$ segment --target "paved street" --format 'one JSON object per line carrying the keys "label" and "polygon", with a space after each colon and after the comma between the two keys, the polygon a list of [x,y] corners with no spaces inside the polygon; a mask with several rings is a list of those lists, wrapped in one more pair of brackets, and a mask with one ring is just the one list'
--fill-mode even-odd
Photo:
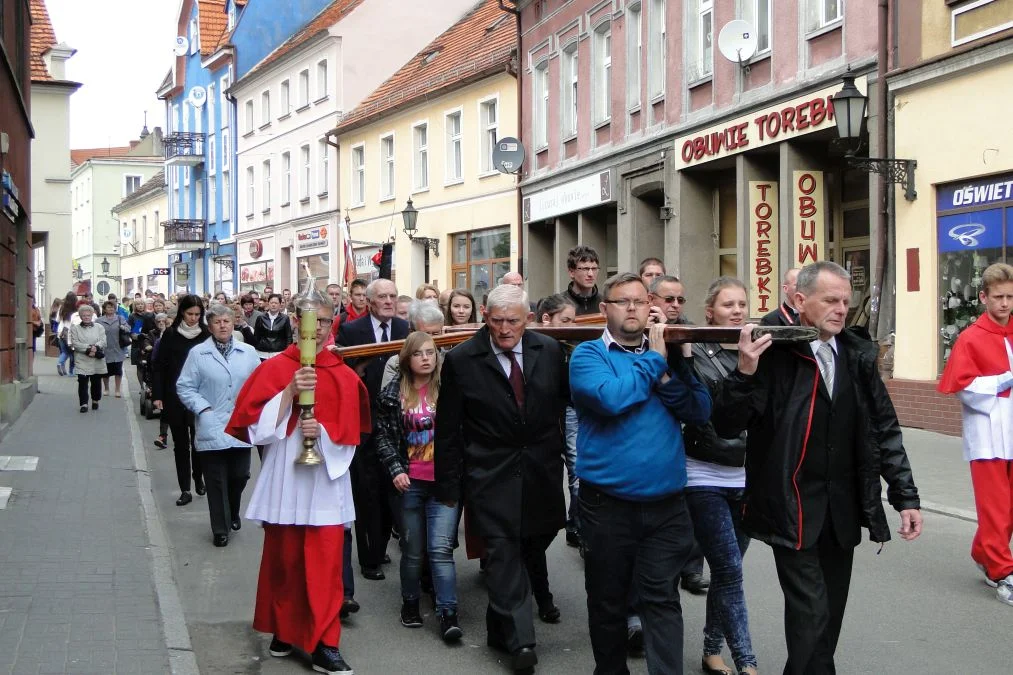
{"label": "paved street", "polygon": [[[136,399],[105,400],[99,413],[77,414],[74,381],[40,375],[41,393],[0,449],[0,456],[39,456],[37,471],[0,470],[0,486],[13,488],[8,506],[0,512],[0,673],[169,673],[193,673],[196,665],[205,674],[308,672],[308,665],[297,658],[273,659],[267,653],[268,638],[250,629],[262,532],[248,522],[225,549],[212,548],[205,499],[179,509],[171,450],[159,451],[151,443],[158,425],[137,415]],[[911,429],[905,437],[926,503],[926,534],[913,545],[894,540],[877,556],[875,545],[862,545],[856,557],[855,578],[838,660],[840,673],[933,673],[1004,672],[1008,669],[1010,612],[982,582],[966,554],[975,525],[960,516],[974,515],[967,470],[960,458],[958,440]],[[508,673],[508,669],[484,643],[484,591],[477,563],[458,556],[463,643],[449,650],[438,641],[431,612],[423,630],[407,630],[398,624],[397,548],[390,546],[393,563],[380,583],[358,579],[356,596],[364,609],[346,625],[341,649],[358,673]],[[538,625],[540,674],[591,673],[581,559],[558,538],[550,550],[550,578],[564,621],[556,626]],[[753,637],[762,672],[778,672],[784,660],[780,595],[769,549],[756,543],[747,555],[746,578]],[[704,599],[685,595],[686,673],[698,672]],[[38,359],[39,373],[53,372],[52,359]],[[631,671],[646,672],[643,661],[633,661]],[[147,520],[141,495],[151,496]],[[133,440],[143,441],[143,452],[135,452]]]}

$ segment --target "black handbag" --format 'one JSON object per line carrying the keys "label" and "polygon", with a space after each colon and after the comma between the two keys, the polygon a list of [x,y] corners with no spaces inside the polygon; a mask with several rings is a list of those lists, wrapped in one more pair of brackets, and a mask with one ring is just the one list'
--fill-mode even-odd
{"label": "black handbag", "polygon": [[121,330],[119,334],[119,346],[122,348],[126,348],[132,346],[132,337],[130,333]]}
{"label": "black handbag", "polygon": [[94,359],[104,360],[105,354],[103,349],[95,344],[95,350],[93,356]]}

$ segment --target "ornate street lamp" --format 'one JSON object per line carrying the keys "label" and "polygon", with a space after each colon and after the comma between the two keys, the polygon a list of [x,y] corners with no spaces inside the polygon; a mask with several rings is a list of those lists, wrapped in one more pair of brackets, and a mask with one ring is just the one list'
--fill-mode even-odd
{"label": "ornate street lamp", "polygon": [[209,244],[209,249],[212,261],[230,272],[234,271],[234,262],[232,257],[227,255],[219,255],[220,251],[220,243],[215,234]]}
{"label": "ornate street lamp", "polygon": [[432,250],[437,257],[439,256],[439,240],[434,238],[422,237],[416,237],[418,212],[414,207],[411,197],[409,198],[406,207],[402,212],[404,224],[403,231],[408,237],[410,241],[421,243],[427,250]]}
{"label": "ornate street lamp", "polygon": [[100,264],[101,271],[104,275],[109,273],[110,268],[110,264],[106,257],[105,256]]}

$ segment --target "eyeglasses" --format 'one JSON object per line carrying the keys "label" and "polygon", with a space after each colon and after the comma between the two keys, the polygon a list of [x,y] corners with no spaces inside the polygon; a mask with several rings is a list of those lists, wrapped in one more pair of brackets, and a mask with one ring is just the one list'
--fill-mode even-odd
{"label": "eyeglasses", "polygon": [[416,350],[410,355],[414,358],[430,357],[431,358],[436,355],[436,349],[428,349],[424,350]]}
{"label": "eyeglasses", "polygon": [[616,299],[614,300],[603,300],[607,304],[611,304],[628,311],[632,306],[639,310],[647,307],[651,304],[649,300],[637,299]]}
{"label": "eyeglasses", "polygon": [[576,267],[576,272],[587,273],[596,273],[600,270],[598,266],[580,266]]}
{"label": "eyeglasses", "polygon": [[683,296],[659,296],[659,299],[663,300],[666,304],[672,304],[676,302],[681,305],[686,303],[686,298]]}

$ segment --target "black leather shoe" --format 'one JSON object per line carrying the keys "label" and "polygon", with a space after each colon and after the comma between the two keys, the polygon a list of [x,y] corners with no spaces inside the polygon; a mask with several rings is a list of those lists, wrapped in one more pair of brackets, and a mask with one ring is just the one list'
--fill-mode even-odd
{"label": "black leather shoe", "polygon": [[87,413],[88,408],[87,405],[84,405],[80,406],[80,413]]}
{"label": "black leather shoe", "polygon": [[440,629],[441,637],[444,642],[449,644],[460,640],[464,634],[459,625],[457,612],[449,610],[440,615]]}
{"label": "black leather shoe", "polygon": [[269,647],[269,653],[275,657],[285,657],[291,654],[293,650],[292,645],[279,640],[276,636],[274,636]]}
{"label": "black leather shoe", "polygon": [[314,671],[332,675],[344,673],[350,674],[354,671],[343,659],[338,648],[326,646],[320,643],[314,651],[312,655],[312,666]]}
{"label": "black leather shoe", "polygon": [[581,545],[581,541],[579,533],[575,530],[571,530],[567,529],[565,536],[565,540],[567,545],[572,547],[579,548]]}
{"label": "black leather shoe", "polygon": [[559,623],[561,618],[561,613],[557,606],[556,607],[550,599],[546,604],[539,604],[538,616],[544,623],[554,624]]}
{"label": "black leather shoe", "polygon": [[511,653],[512,669],[516,672],[533,672],[533,668],[538,663],[537,655],[533,647],[523,647]]}
{"label": "black leather shoe", "polygon": [[228,545],[229,539],[228,534],[216,534],[213,539],[213,543],[215,547],[224,547]]}
{"label": "black leather shoe", "polygon": [[382,564],[389,564],[391,563],[391,559],[389,555],[385,554],[382,561]]}
{"label": "black leather shoe", "polygon": [[202,496],[206,494],[206,487],[204,482],[202,478],[199,477],[194,479],[195,485],[195,491],[197,495]]}
{"label": "black leather shoe", "polygon": [[347,618],[350,614],[357,613],[361,608],[359,603],[353,597],[346,597],[344,599],[342,607],[339,613],[339,618]]}
{"label": "black leather shoe", "polygon": [[231,521],[231,529],[234,531],[238,531],[242,528],[242,523],[240,518],[236,518]]}
{"label": "black leather shoe", "polygon": [[98,401],[93,401],[92,400],[91,405],[92,410],[96,410],[99,408],[99,404]]}
{"label": "black leather shoe", "polygon": [[176,506],[183,506],[191,503],[193,499],[191,493],[188,491],[183,491],[180,496],[176,501]]}
{"label": "black leather shoe", "polygon": [[695,595],[702,595],[706,594],[709,587],[709,582],[701,573],[692,573],[682,576],[681,585],[683,589]]}
{"label": "black leather shoe", "polygon": [[385,580],[385,575],[380,568],[376,568],[363,566],[361,569],[362,576],[366,579],[373,580]]}

